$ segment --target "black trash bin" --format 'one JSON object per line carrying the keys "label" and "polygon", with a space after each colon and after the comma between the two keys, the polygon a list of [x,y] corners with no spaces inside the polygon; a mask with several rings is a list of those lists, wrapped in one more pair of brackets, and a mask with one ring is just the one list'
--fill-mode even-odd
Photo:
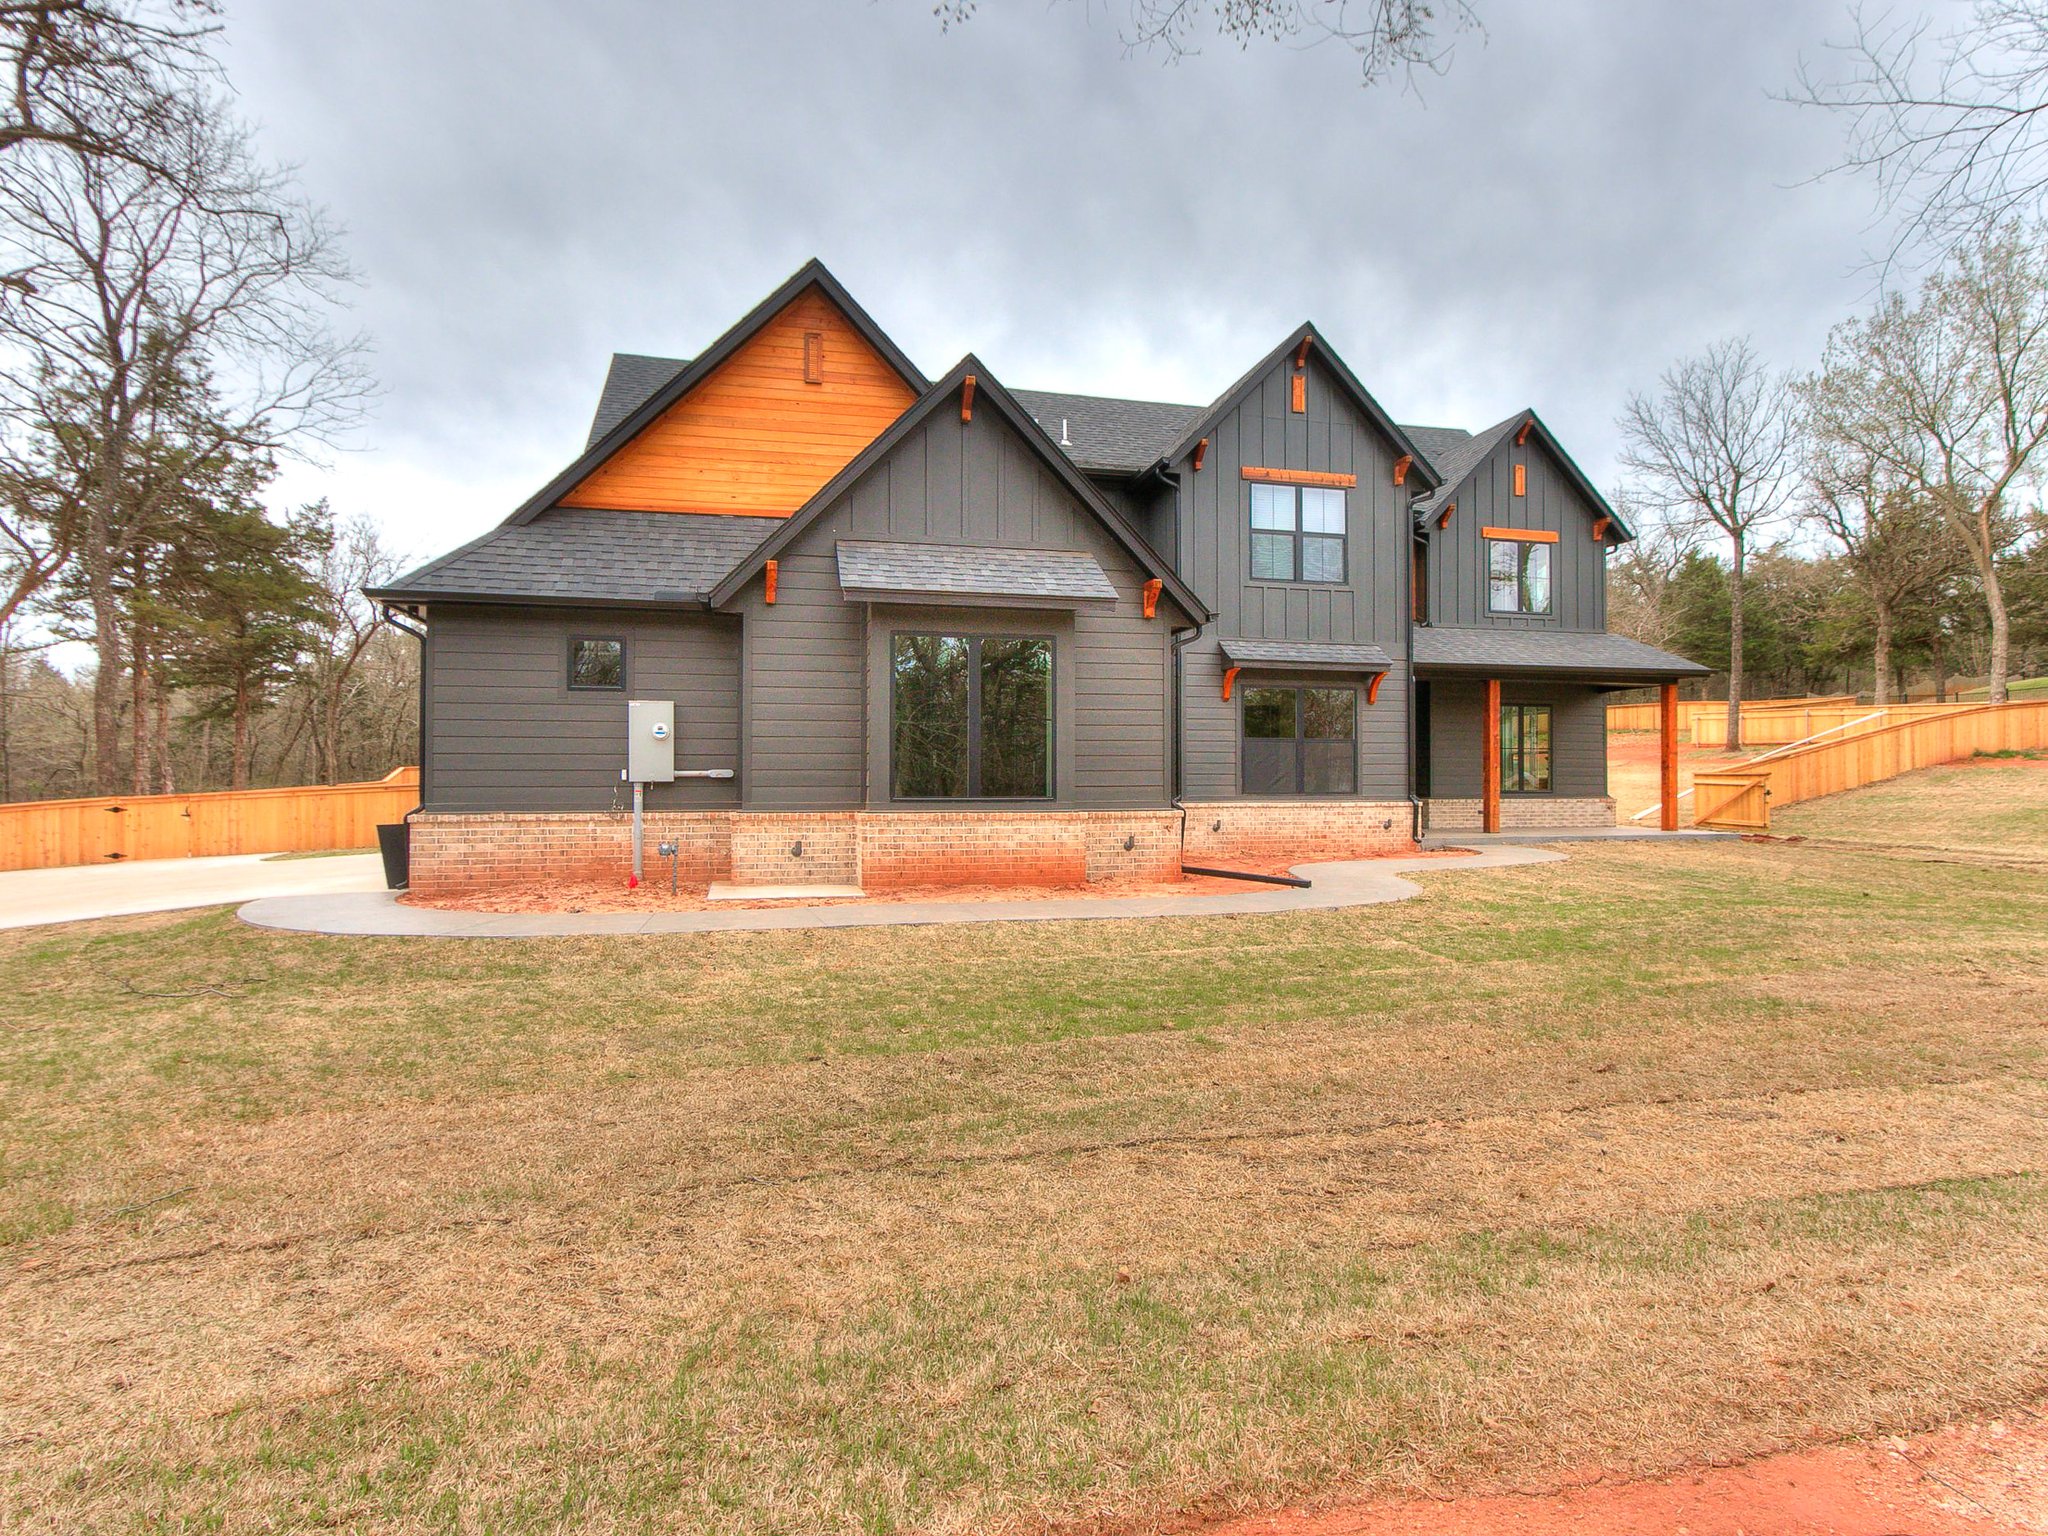
{"label": "black trash bin", "polygon": [[409,823],[396,824],[380,824],[377,830],[387,888],[394,890],[407,889],[409,878]]}

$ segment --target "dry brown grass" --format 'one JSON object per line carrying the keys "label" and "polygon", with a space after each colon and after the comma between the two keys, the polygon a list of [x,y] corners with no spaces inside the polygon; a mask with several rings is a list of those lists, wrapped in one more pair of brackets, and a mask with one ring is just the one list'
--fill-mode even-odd
{"label": "dry brown grass", "polygon": [[2048,754],[2031,754],[2015,758],[1977,758],[1924,770],[1855,790],[1773,810],[1773,833],[1855,843],[1871,847],[1950,855],[1969,855],[2021,864],[2048,865]]}
{"label": "dry brown grass", "polygon": [[1404,906],[1279,918],[544,943],[312,941],[255,933],[216,917],[136,920],[0,939],[0,981],[22,1005],[0,1032],[0,1232],[0,1523],[25,1529],[1020,1531],[1251,1506],[1306,1494],[1536,1483],[1590,1463],[1635,1469],[1926,1423],[2036,1397],[2048,1383],[2048,894],[2026,874],[1778,846],[1583,849],[1564,866],[1424,877],[1430,896]]}

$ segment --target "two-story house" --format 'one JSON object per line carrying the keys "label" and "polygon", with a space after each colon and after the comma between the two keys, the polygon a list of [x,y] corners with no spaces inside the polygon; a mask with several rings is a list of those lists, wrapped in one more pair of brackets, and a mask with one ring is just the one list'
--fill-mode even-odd
{"label": "two-story house", "polygon": [[1207,407],[1008,390],[972,355],[928,380],[821,265],[810,263],[695,359],[615,356],[584,452],[495,530],[371,593],[422,637],[421,807],[411,820],[414,888],[441,891],[511,879],[624,872],[628,699],[672,703],[678,780],[646,786],[648,838],[680,844],[685,877],[765,884],[1059,883],[1272,857],[1311,859],[1407,850],[1422,829],[1609,825],[1603,694],[1705,670],[1605,631],[1605,551],[1631,534],[1530,411],[1480,433],[1396,425],[1314,327],[1302,326]]}

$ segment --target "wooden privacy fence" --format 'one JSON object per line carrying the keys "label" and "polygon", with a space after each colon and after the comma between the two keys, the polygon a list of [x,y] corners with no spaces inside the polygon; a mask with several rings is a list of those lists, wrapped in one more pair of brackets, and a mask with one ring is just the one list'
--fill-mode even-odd
{"label": "wooden privacy fence", "polygon": [[0,804],[0,870],[106,863],[111,861],[278,852],[311,852],[375,846],[377,825],[398,822],[418,803],[419,769],[402,766],[379,781],[186,795],[115,797]]}
{"label": "wooden privacy fence", "polygon": [[[1960,703],[1875,706],[1849,703],[1782,708],[1754,713],[1744,710],[1742,748],[1777,746],[1803,742],[1819,734],[1860,735],[1918,719],[1985,707],[1981,704]],[[1720,750],[1726,747],[1725,706],[1722,712],[1696,721],[1691,738],[1695,745]]]}
{"label": "wooden privacy fence", "polygon": [[[1804,708],[1854,705],[1855,695],[1801,697],[1796,699],[1747,701],[1742,705],[1746,732],[1751,719],[1781,711]],[[1720,722],[1720,737],[1725,738],[1725,719],[1727,704],[1725,700],[1681,701],[1678,707],[1678,728],[1681,739],[1698,741],[1698,722],[1709,719]],[[1660,728],[1658,703],[1608,705],[1607,724],[1610,732],[1655,731]],[[1800,739],[1796,736],[1782,738],[1787,741]]]}
{"label": "wooden privacy fence", "polygon": [[1761,831],[1769,829],[1770,809],[1843,791],[1976,754],[2048,748],[2048,701],[1954,707],[1841,739],[1800,748],[1733,768],[1694,773],[1694,824],[1723,830]]}

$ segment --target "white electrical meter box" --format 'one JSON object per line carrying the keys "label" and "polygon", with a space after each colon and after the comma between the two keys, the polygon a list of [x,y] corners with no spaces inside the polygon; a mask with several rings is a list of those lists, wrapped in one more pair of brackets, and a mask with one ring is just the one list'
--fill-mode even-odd
{"label": "white electrical meter box", "polygon": [[631,700],[628,705],[629,746],[627,780],[637,783],[669,783],[675,780],[675,707],[672,700]]}

